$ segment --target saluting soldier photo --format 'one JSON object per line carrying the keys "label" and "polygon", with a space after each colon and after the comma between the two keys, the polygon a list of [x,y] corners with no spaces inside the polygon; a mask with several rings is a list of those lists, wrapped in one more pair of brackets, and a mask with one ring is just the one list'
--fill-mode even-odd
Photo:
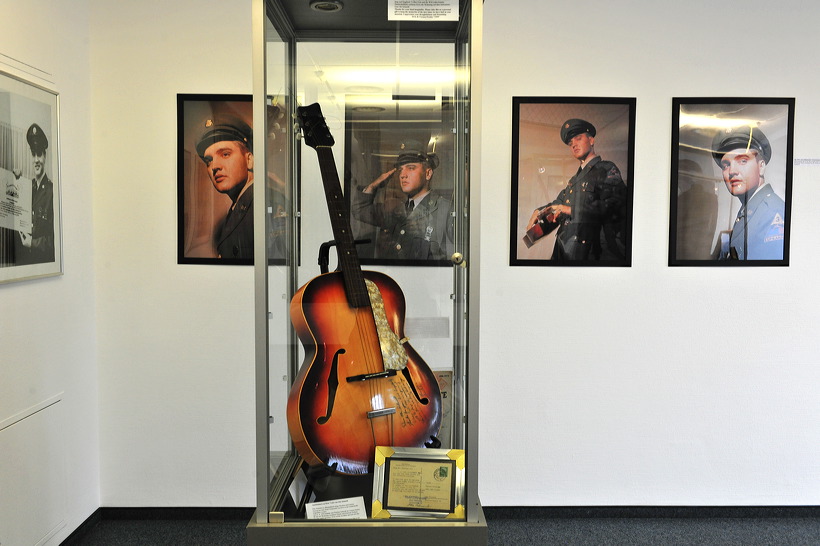
{"label": "saluting soldier photo", "polygon": [[[434,175],[440,161],[436,154],[428,151],[420,142],[411,141],[403,143],[394,166],[365,187],[353,189],[352,214],[357,220],[379,228],[379,239],[377,247],[377,257],[398,260],[446,260],[453,253],[453,235],[452,200],[447,196],[432,191],[435,186]],[[402,202],[391,206],[383,200],[375,202],[376,193],[394,176],[404,197]]]}
{"label": "saluting soldier photo", "polygon": [[344,177],[345,195],[350,208],[350,219],[358,255],[362,265],[451,266],[456,244],[456,204],[453,194],[461,178],[467,175],[465,167],[458,168],[453,130],[455,110],[452,100],[446,97],[421,105],[404,106],[400,109],[374,109],[362,106],[355,97],[349,97],[345,109]]}

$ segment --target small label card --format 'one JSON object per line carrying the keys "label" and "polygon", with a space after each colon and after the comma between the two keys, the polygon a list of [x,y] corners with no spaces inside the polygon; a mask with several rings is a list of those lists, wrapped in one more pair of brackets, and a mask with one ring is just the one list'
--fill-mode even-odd
{"label": "small label card", "polygon": [[367,519],[363,497],[359,496],[360,497],[346,498],[320,502],[308,503],[305,506],[307,519]]}

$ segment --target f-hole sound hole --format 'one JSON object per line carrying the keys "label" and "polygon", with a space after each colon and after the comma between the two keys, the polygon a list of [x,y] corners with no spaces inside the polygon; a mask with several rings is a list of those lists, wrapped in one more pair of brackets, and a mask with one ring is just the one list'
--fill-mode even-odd
{"label": "f-hole sound hole", "polygon": [[338,360],[340,355],[345,353],[345,349],[339,349],[334,355],[327,382],[328,386],[328,392],[327,411],[326,415],[317,418],[317,424],[322,425],[328,422],[332,414],[334,404],[337,390],[339,384],[338,377]]}

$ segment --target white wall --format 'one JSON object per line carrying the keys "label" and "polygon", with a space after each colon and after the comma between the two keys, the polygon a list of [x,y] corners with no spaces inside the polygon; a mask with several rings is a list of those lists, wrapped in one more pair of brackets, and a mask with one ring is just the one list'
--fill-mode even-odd
{"label": "white wall", "polygon": [[[482,279],[481,497],[484,504],[816,504],[816,441],[806,421],[819,408],[807,391],[818,379],[805,326],[817,318],[809,284],[816,266],[810,234],[817,229],[804,204],[813,200],[812,167],[795,168],[791,267],[787,269],[743,269],[743,279],[766,290],[745,293],[731,285],[739,270],[667,268],[671,96],[797,96],[795,157],[819,156],[811,125],[819,106],[811,91],[815,82],[794,61],[794,36],[808,35],[808,16],[793,22],[785,10],[769,15],[754,52],[762,70],[747,74],[722,60],[727,23],[746,3],[717,8],[706,2],[656,13],[647,0],[616,8],[599,1],[584,15],[585,39],[578,39],[579,14],[572,8],[530,0],[486,3],[484,125]],[[249,268],[176,265],[175,95],[179,92],[251,92],[249,13],[233,10],[227,19],[218,3],[186,1],[170,6],[161,2],[93,3],[92,45],[96,242],[99,293],[98,328],[100,342],[102,498],[103,506],[253,506],[252,274]],[[510,268],[507,263],[509,210],[511,99],[513,95],[635,96],[638,100],[635,177],[634,266],[627,269]],[[528,470],[511,471],[510,459],[525,454]],[[799,49],[814,47],[805,39]]]}
{"label": "white wall", "polygon": [[217,1],[93,0],[91,46],[95,195],[95,253],[98,281],[98,322],[101,405],[100,412],[102,506],[255,506],[253,346],[253,273],[251,267],[177,265],[176,93],[252,93],[250,2],[230,6]]}
{"label": "white wall", "polygon": [[820,503],[820,438],[815,427],[820,401],[814,392],[820,376],[813,329],[820,316],[816,285],[820,257],[814,248],[820,222],[809,206],[820,198],[817,166],[794,167],[791,261],[789,268],[667,268],[672,96],[796,96],[795,158],[820,158],[818,78],[808,65],[820,50],[812,36],[817,10],[792,1],[777,3],[751,1],[669,3],[592,1],[584,5],[526,0],[485,2],[482,226],[510,225],[511,96],[637,96],[633,261],[631,269],[508,267],[509,232],[495,228],[482,230],[482,333],[480,495],[485,505],[808,505]]}
{"label": "white wall", "polygon": [[87,2],[81,0],[68,3],[33,0],[25,2],[3,2],[0,23],[0,69],[59,92],[64,276],[0,285],[0,422],[9,425],[0,432],[0,544],[31,544],[50,536],[50,543],[59,543],[99,506],[99,442],[97,417],[98,389],[96,370],[95,293],[94,269],[90,107],[90,82]]}

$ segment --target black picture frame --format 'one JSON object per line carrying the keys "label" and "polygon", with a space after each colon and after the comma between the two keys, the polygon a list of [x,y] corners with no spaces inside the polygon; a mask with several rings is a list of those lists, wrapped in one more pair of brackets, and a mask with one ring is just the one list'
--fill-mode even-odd
{"label": "black picture frame", "polygon": [[[350,219],[360,263],[366,265],[435,266],[452,266],[451,256],[454,249],[454,217],[453,209],[456,167],[455,140],[455,104],[452,97],[418,96],[393,96],[393,108],[374,107],[367,100],[367,96],[347,94],[345,104],[344,190],[350,212]],[[384,224],[363,220],[357,210],[355,197],[360,195],[361,189],[394,167],[404,144],[413,142],[421,145],[425,152],[434,153],[439,162],[433,172],[431,194],[437,200],[439,213],[430,215],[417,241],[423,255],[427,246],[436,245],[442,250],[430,251],[425,258],[405,250],[396,256],[396,223],[389,219],[401,215],[406,198],[401,190],[397,173],[393,174],[377,191],[372,206],[381,208]],[[437,237],[444,229],[448,230],[443,237]],[[442,220],[446,213],[446,227]]]}
{"label": "black picture frame", "polygon": [[253,258],[219,257],[215,243],[215,236],[219,225],[225,218],[231,205],[230,198],[216,191],[208,176],[206,166],[195,150],[199,138],[207,129],[206,125],[218,115],[232,115],[244,121],[249,127],[253,126],[252,95],[224,94],[177,94],[178,157],[178,264],[253,265]]}
{"label": "black picture frame", "polygon": [[[790,98],[685,97],[672,99],[672,140],[670,186],[669,266],[788,266],[793,155],[794,112],[795,100]],[[741,164],[753,169],[745,172]],[[730,153],[736,150],[749,153]]]}
{"label": "black picture frame", "polygon": [[[631,266],[634,150],[636,98],[611,97],[512,97],[512,147],[510,237],[510,266]],[[587,236],[576,240],[587,246],[574,246],[572,253],[557,251],[556,241],[565,250],[572,245],[561,242],[573,236],[573,217],[566,214],[546,220],[547,205],[557,201],[559,195],[569,197],[580,164],[562,139],[562,127],[571,137],[574,129],[566,125],[573,120],[583,120],[595,127],[594,152],[602,158],[596,172],[602,172],[604,183],[578,182],[579,190],[596,192],[592,205],[606,212],[595,217],[594,228],[588,223]],[[544,230],[538,226],[528,227],[535,210],[543,210]],[[625,187],[614,182],[619,173]],[[601,205],[604,201],[615,205]]]}
{"label": "black picture frame", "polygon": [[[179,264],[232,265],[253,265],[253,257],[220,256],[217,250],[215,238],[232,205],[232,201],[228,196],[217,191],[210,179],[205,164],[196,151],[196,145],[210,121],[226,116],[236,117],[253,128],[252,96],[240,94],[177,94],[178,163],[177,167],[178,231],[177,260]],[[290,190],[287,182],[290,178],[290,145],[287,136],[286,105],[282,97],[269,97],[267,106],[268,126],[266,136],[267,172],[264,177],[255,172],[253,190],[264,187],[267,195],[268,213],[267,231],[268,263],[272,265],[285,265],[292,229],[299,229],[290,220],[293,210],[290,201]],[[247,246],[253,247],[252,223],[249,219],[242,229],[249,235]],[[251,209],[253,201],[241,203]]]}

